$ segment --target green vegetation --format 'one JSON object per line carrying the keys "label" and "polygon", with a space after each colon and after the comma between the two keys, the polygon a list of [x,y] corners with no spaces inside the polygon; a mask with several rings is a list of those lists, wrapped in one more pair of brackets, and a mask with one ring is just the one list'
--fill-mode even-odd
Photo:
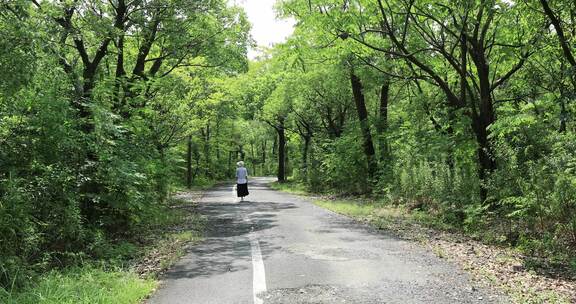
{"label": "green vegetation", "polygon": [[16,281],[5,289],[0,289],[0,303],[139,303],[148,296],[158,286],[157,275],[168,268],[183,255],[185,246],[202,240],[205,223],[205,217],[184,208],[193,208],[193,203],[174,199],[161,211],[157,211],[153,218],[147,218],[147,225],[142,225],[140,232],[137,236],[112,242],[103,239],[89,248],[94,256],[79,254],[74,265],[60,270],[52,270],[37,277],[18,287]]}
{"label": "green vegetation", "polygon": [[[230,135],[238,130],[230,116],[234,107],[226,101],[224,82],[247,69],[248,24],[243,11],[224,0],[195,2],[174,0],[134,1],[43,1],[11,0],[0,3],[0,294],[10,293],[10,301],[33,298],[33,294],[46,295],[46,289],[63,283],[61,296],[56,289],[48,302],[123,302],[121,298],[106,298],[100,293],[108,286],[98,284],[81,299],[60,298],[84,288],[87,280],[118,282],[118,295],[126,293],[125,301],[135,302],[153,288],[153,281],[139,279],[129,271],[136,258],[156,248],[163,238],[170,241],[174,251],[186,241],[198,238],[197,232],[171,236],[164,230],[184,219],[180,211],[173,210],[170,198],[177,189],[207,187],[217,180],[229,177],[231,169],[227,170],[228,149],[235,141]],[[175,259],[160,252],[161,259]],[[195,227],[185,227],[187,231],[200,231]]]}
{"label": "green vegetation", "polygon": [[273,189],[290,193],[295,194],[303,195],[308,194],[308,188],[304,185],[300,183],[286,182],[282,183],[276,182],[274,182],[269,185]]}
{"label": "green vegetation", "polygon": [[27,288],[13,295],[3,290],[4,294],[0,294],[0,302],[8,304],[26,304],[39,303],[43,304],[86,303],[118,304],[123,303],[138,303],[147,297],[158,284],[153,279],[141,279],[136,274],[119,270],[84,267],[80,269],[71,269],[65,272],[51,272],[42,276],[39,281],[37,286],[31,288]]}
{"label": "green vegetation", "polygon": [[573,41],[575,25],[569,17],[576,7],[568,1],[429,1],[377,0],[373,1],[290,0],[277,3],[279,14],[297,19],[296,31],[287,42],[272,49],[247,73],[238,77],[239,89],[234,92],[246,108],[258,110],[254,116],[244,115],[245,120],[255,117],[271,126],[276,134],[279,183],[290,178],[308,191],[351,196],[369,196],[409,210],[416,210],[434,218],[433,222],[520,249],[529,254],[570,264],[576,251],[576,126],[575,122]]}
{"label": "green vegetation", "polygon": [[[236,160],[245,160],[251,176],[277,174],[280,185],[289,178],[301,185],[300,190],[382,200],[398,209],[398,214],[407,210],[434,223],[522,250],[527,254],[568,267],[576,265],[576,117],[575,2],[564,0],[288,0],[276,1],[277,15],[296,19],[295,33],[285,42],[263,51],[254,62],[247,59],[250,25],[243,10],[223,0],[69,1],[11,0],[0,3],[0,290],[19,291],[60,269],[113,260],[128,260],[138,251],[141,231],[152,231],[175,217],[166,212],[175,189],[209,186],[211,181],[232,178]],[[348,212],[378,212],[359,205]]]}
{"label": "green vegetation", "polygon": [[[407,229],[414,225],[418,225],[448,231],[456,231],[457,227],[452,226],[440,220],[434,213],[418,210],[414,210],[403,204],[393,204],[385,199],[376,197],[360,197],[332,198],[322,197],[313,199],[314,204],[334,212],[348,216],[360,222],[364,222],[379,229],[391,231],[395,231]],[[315,195],[307,190],[303,184],[291,182],[284,183],[274,183],[270,186],[274,189],[298,195]],[[419,238],[424,236],[420,234]]]}

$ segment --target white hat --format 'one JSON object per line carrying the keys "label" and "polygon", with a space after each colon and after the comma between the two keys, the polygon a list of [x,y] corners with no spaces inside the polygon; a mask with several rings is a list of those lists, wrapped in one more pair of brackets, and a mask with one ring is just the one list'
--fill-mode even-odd
{"label": "white hat", "polygon": [[239,161],[238,163],[237,161],[237,166],[242,167],[244,166],[244,162],[243,161]]}

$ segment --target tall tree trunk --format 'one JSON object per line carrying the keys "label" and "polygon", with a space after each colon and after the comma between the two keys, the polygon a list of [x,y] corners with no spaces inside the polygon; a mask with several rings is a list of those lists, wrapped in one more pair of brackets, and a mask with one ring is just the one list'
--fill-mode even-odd
{"label": "tall tree trunk", "polygon": [[302,172],[304,179],[304,181],[308,182],[308,158],[311,141],[311,137],[309,136],[304,136],[303,139],[304,139],[304,143],[302,155]]}
{"label": "tall tree trunk", "polygon": [[368,173],[370,178],[374,177],[376,170],[375,151],[371,135],[368,118],[368,114],[366,106],[364,94],[362,93],[363,87],[360,79],[351,70],[350,76],[353,94],[356,107],[360,124],[362,134],[363,138],[363,145],[364,153],[367,159]]}
{"label": "tall tree trunk", "polygon": [[204,154],[206,164],[205,165],[205,174],[207,177],[211,177],[211,164],[210,145],[211,133],[210,124],[208,123],[207,122],[206,127],[204,133]]}
{"label": "tall tree trunk", "polygon": [[231,174],[232,174],[233,170],[234,172],[232,165],[232,160],[234,152],[235,151],[229,151],[228,156],[228,169]]}
{"label": "tall tree trunk", "polygon": [[186,159],[187,167],[187,185],[188,189],[191,189],[193,180],[192,165],[192,136],[188,134],[187,141],[187,155]]}
{"label": "tall tree trunk", "polygon": [[240,160],[244,161],[245,157],[245,153],[243,147],[243,145],[239,145],[239,151],[238,149],[239,156],[239,160]]}
{"label": "tall tree trunk", "polygon": [[[570,66],[570,70],[574,71],[576,64],[576,60],[573,53],[574,48],[571,47],[569,39],[565,36],[565,29],[563,25],[563,20],[561,20],[561,16],[556,14],[549,5],[548,0],[540,0],[540,2],[545,14],[550,21],[555,30],[555,34],[562,49],[562,54]],[[566,95],[561,91],[560,110],[560,121],[559,132],[562,133],[566,132],[566,122],[567,122],[569,113],[566,109],[565,101],[563,99]],[[571,71],[570,76],[573,87],[576,89],[576,76]],[[562,64],[562,65],[564,71],[564,64]]]}
{"label": "tall tree trunk", "polygon": [[478,145],[477,149],[478,163],[479,164],[478,171],[480,182],[480,198],[482,202],[487,203],[488,193],[487,183],[489,176],[497,167],[495,160],[493,158],[491,147],[489,142],[487,128],[490,125],[486,125],[482,120],[472,123],[475,125],[474,129]]}
{"label": "tall tree trunk", "polygon": [[115,85],[114,92],[115,96],[114,100],[113,109],[114,112],[119,114],[121,118],[127,119],[129,116],[128,110],[125,105],[126,99],[123,95],[124,81],[125,74],[124,65],[124,44],[125,38],[124,33],[121,33],[116,42],[117,46],[117,57],[115,77]]}
{"label": "tall tree trunk", "polygon": [[286,181],[289,175],[291,171],[292,172],[291,168],[290,149],[286,139],[285,149],[284,156],[284,173]]}
{"label": "tall tree trunk", "polygon": [[266,155],[266,151],[267,141],[265,140],[263,141],[262,150],[261,168],[261,169],[263,176],[265,173]]}
{"label": "tall tree trunk", "polygon": [[319,162],[316,158],[315,153],[315,147],[311,141],[309,148],[308,155],[308,177],[307,182],[310,187],[315,188],[319,185],[318,184],[317,182],[319,179],[317,175],[318,171]]}
{"label": "tall tree trunk", "polygon": [[472,123],[472,127],[476,137],[478,145],[477,151],[479,164],[480,192],[480,197],[481,201],[487,203],[488,193],[487,183],[490,174],[498,167],[493,157],[492,148],[489,139],[489,133],[488,128],[496,119],[491,92],[491,86],[489,70],[489,66],[485,59],[484,50],[478,46],[472,56],[476,67],[479,80],[479,98],[478,102],[479,108],[477,113],[475,108],[473,108]]}
{"label": "tall tree trunk", "polygon": [[218,145],[218,143],[220,136],[220,121],[218,118],[216,125],[216,132],[215,136],[216,140],[216,157],[218,166],[220,166],[221,158],[221,148],[219,143]]}
{"label": "tall tree trunk", "polygon": [[380,95],[379,114],[378,121],[376,125],[377,130],[378,134],[378,146],[380,154],[379,159],[382,167],[388,166],[386,163],[390,161],[389,149],[386,134],[388,126],[388,108],[389,98],[390,84],[387,79],[382,85]]}
{"label": "tall tree trunk", "polygon": [[273,144],[271,148],[272,148],[272,155],[273,157],[277,155],[278,138],[278,136],[277,138],[275,135]]}
{"label": "tall tree trunk", "polygon": [[251,151],[250,160],[253,167],[253,169],[252,167],[253,172],[252,174],[256,176],[257,174],[257,169],[255,165],[256,163],[256,158],[255,147],[254,142],[250,142],[250,149]]}
{"label": "tall tree trunk", "polygon": [[282,124],[278,126],[277,125],[276,130],[278,134],[278,170],[277,172],[278,182],[285,182],[286,180],[285,175],[286,167],[285,169],[286,163],[286,158],[285,154],[286,150],[286,143],[285,130],[283,124]]}

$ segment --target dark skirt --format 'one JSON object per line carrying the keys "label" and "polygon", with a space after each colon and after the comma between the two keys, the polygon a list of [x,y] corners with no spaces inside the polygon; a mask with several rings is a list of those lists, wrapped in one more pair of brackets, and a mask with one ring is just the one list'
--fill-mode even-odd
{"label": "dark skirt", "polygon": [[244,184],[237,184],[237,196],[240,197],[244,197],[249,195],[248,188],[248,184],[246,183]]}

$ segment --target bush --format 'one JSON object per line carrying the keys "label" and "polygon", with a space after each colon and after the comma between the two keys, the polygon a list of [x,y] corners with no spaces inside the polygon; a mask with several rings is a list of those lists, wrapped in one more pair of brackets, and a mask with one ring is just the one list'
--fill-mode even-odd
{"label": "bush", "polygon": [[324,142],[319,149],[323,153],[314,153],[318,156],[319,168],[313,174],[318,181],[314,181],[325,189],[337,190],[338,192],[350,194],[355,193],[364,193],[370,189],[367,175],[366,160],[361,148],[357,143],[360,138],[355,134],[346,134],[341,137],[333,140]]}
{"label": "bush", "polygon": [[499,170],[493,174],[490,186],[494,198],[498,203],[498,214],[494,214],[487,224],[497,221],[506,223],[508,229],[511,233],[507,237],[509,242],[518,244],[527,251],[548,255],[554,253],[568,256],[573,255],[576,248],[576,140],[572,134],[561,134],[539,121],[520,115],[520,118],[505,120],[494,126],[494,141],[497,148],[496,156],[500,165]]}

